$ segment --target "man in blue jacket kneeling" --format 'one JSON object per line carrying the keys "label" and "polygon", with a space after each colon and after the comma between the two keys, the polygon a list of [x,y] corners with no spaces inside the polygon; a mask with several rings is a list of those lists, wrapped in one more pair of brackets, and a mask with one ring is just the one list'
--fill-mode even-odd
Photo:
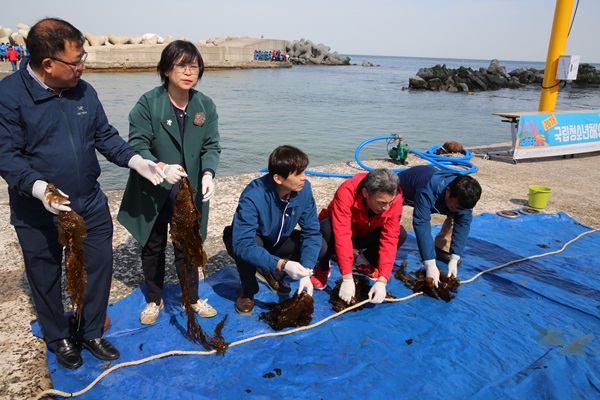
{"label": "man in blue jacket kneeling", "polygon": [[[415,166],[398,173],[405,205],[414,206],[413,217],[413,225],[421,258],[426,267],[426,276],[433,278],[434,286],[438,285],[440,272],[436,264],[436,259],[448,264],[448,274],[458,278],[458,264],[469,234],[472,217],[472,210],[480,199],[481,193],[481,186],[475,179],[470,176],[432,166]],[[442,214],[447,216],[439,233],[434,240],[431,233],[431,216],[435,213]]]}
{"label": "man in blue jacket kneeling", "polygon": [[[254,310],[254,296],[259,290],[257,278],[265,283],[271,291],[281,295],[287,295],[292,291],[284,279],[287,274],[292,280],[299,280],[299,291],[306,289],[312,296],[313,288],[310,277],[317,260],[324,255],[327,247],[321,235],[315,202],[310,183],[306,178],[305,171],[309,163],[308,156],[296,147],[286,145],[276,148],[270,155],[268,165],[269,174],[251,181],[241,194],[232,225],[224,228],[223,239],[229,255],[235,259],[241,282],[241,290],[235,305],[236,311],[242,315],[251,315]],[[295,230],[296,224],[301,228]]]}

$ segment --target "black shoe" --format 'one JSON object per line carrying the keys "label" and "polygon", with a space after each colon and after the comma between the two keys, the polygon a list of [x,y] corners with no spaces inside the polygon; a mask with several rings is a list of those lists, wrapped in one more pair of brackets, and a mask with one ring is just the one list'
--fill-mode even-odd
{"label": "black shoe", "polygon": [[80,346],[90,351],[96,358],[104,360],[115,360],[119,358],[120,354],[118,350],[110,343],[103,337],[99,338],[93,339],[78,339]]}
{"label": "black shoe", "polygon": [[255,275],[257,279],[266,284],[269,289],[274,293],[281,295],[287,295],[291,293],[291,288],[289,284],[285,282],[284,277],[279,280],[270,272],[257,267]]}
{"label": "black shoe", "polygon": [[[436,258],[437,260],[442,262],[448,264],[451,258],[451,254],[448,252],[437,247],[435,247],[436,254]],[[462,260],[458,260],[458,265],[460,265]]]}
{"label": "black shoe", "polygon": [[56,356],[57,362],[62,366],[69,369],[76,369],[80,367],[83,363],[79,348],[77,347],[75,342],[70,338],[66,338],[58,341],[53,344],[52,349]]}

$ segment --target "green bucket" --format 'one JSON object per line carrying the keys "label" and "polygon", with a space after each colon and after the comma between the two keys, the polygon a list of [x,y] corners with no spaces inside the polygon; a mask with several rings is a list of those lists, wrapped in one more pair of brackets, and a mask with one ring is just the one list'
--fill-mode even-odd
{"label": "green bucket", "polygon": [[530,185],[529,188],[528,201],[528,205],[533,208],[542,209],[546,208],[551,191],[551,188],[544,186],[534,185]]}

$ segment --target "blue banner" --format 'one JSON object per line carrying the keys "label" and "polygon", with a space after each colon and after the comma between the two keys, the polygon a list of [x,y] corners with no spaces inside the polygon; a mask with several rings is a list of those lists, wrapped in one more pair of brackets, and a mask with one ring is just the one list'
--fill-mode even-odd
{"label": "blue banner", "polygon": [[589,152],[600,150],[600,111],[557,111],[550,113],[524,113],[520,115],[513,158],[520,159],[542,157]]}

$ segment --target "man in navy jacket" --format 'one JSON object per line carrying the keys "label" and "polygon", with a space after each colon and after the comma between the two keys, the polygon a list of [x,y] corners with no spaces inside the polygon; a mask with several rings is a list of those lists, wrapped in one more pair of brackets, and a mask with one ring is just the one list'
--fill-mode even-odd
{"label": "man in navy jacket", "polygon": [[[481,196],[481,186],[474,178],[453,171],[443,170],[433,166],[417,166],[398,172],[405,205],[413,206],[413,225],[421,258],[427,268],[426,276],[433,278],[436,288],[439,281],[439,270],[436,264],[436,258],[448,264],[448,275],[458,276],[457,267],[469,234],[472,217],[472,211]],[[431,232],[431,216],[434,212],[448,216],[434,242]]]}
{"label": "man in navy jacket", "polygon": [[[322,238],[313,195],[310,183],[306,178],[305,170],[309,161],[307,155],[298,148],[291,146],[280,146],[273,151],[269,157],[268,174],[256,179],[249,183],[242,193],[231,226],[225,228],[223,238],[229,255],[234,258],[241,279],[241,291],[235,305],[236,311],[242,315],[250,315],[254,310],[254,296],[259,290],[256,278],[266,283],[271,290],[280,294],[290,293],[289,285],[286,291],[283,279],[286,275],[295,280],[299,280],[299,292],[305,288],[312,296],[313,286],[310,280],[311,270],[326,251],[326,245]],[[294,229],[298,224],[300,229]]]}
{"label": "man in navy jacket", "polygon": [[[23,254],[26,273],[45,342],[62,366],[73,369],[83,364],[79,348],[87,348],[97,359],[112,360],[119,358],[120,352],[102,336],[111,283],[113,263],[112,242],[113,225],[106,198],[97,181],[100,171],[96,150],[116,165],[132,168],[155,184],[161,183],[165,175],[152,161],[142,159],[119,135],[109,123],[94,89],[81,79],[87,54],[83,49],[84,39],[82,33],[69,23],[60,19],[48,18],[40,21],[31,28],[27,38],[30,60],[26,66],[0,81],[0,174],[7,181],[11,211],[10,220],[16,231]],[[57,214],[72,210],[84,219],[87,231],[84,247],[87,280],[83,310],[77,310],[77,321],[73,330],[63,310],[61,281],[63,249],[58,241]],[[49,182],[69,198],[61,202],[47,197]]]}

